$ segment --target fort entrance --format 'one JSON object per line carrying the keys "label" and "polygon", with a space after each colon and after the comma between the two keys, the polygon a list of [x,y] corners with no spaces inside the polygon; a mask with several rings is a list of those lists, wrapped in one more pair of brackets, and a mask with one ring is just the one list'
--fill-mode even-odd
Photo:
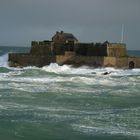
{"label": "fort entrance", "polygon": [[129,69],[131,69],[135,68],[135,63],[132,61],[130,61],[129,64]]}

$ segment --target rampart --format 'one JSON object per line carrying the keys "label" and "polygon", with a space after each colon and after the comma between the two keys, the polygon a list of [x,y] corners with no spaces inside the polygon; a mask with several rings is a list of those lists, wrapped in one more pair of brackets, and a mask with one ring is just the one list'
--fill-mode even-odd
{"label": "rampart", "polygon": [[43,67],[41,66],[49,65],[51,63],[56,62],[56,58],[55,56],[51,57],[53,56],[43,55],[34,55],[30,54],[14,53],[9,53],[8,62],[9,60],[9,66],[14,67],[21,67],[32,66]]}
{"label": "rampart", "polygon": [[75,47],[75,52],[76,50],[77,55],[92,56],[107,56],[107,44],[105,43],[95,43],[97,44],[91,43],[77,43]]}
{"label": "rampart", "polygon": [[52,37],[52,41],[45,40],[43,41],[33,41],[32,40],[30,53],[25,54],[15,53],[9,54],[9,65],[14,67],[35,66],[41,67],[45,65],[49,65],[49,64],[54,62],[60,64],[58,65],[69,64],[75,66],[79,66],[86,65],[96,67],[106,67],[127,68],[140,68],[140,58],[130,57],[127,56],[127,51],[126,44],[116,43],[108,43],[110,42],[106,41],[103,43],[80,43],[72,34],[61,31],[62,32],[56,32],[56,34]]}
{"label": "rampart", "polygon": [[107,56],[114,57],[126,57],[127,55],[127,53],[126,44],[116,43],[110,43],[109,45],[108,43],[107,50]]}
{"label": "rampart", "polygon": [[38,41],[32,41],[31,46],[30,54],[35,55],[51,55],[52,51],[51,50],[51,46],[50,48],[51,44],[51,41],[42,41],[36,42]]}
{"label": "rampart", "polygon": [[34,66],[41,67],[47,65],[48,65],[51,63],[56,63],[60,65],[67,64],[72,65],[78,67],[83,65],[87,66],[98,67],[107,67],[124,68],[129,68],[133,67],[140,68],[140,58],[130,57],[110,57],[104,56],[106,57],[98,56],[89,56],[75,55],[75,53],[69,52],[65,52],[65,55],[47,56],[49,55],[40,55],[22,54],[16,54],[18,53],[13,54],[9,54],[9,65],[13,67],[17,67]]}
{"label": "rampart", "polygon": [[107,67],[124,68],[124,69],[131,68],[140,68],[140,58],[130,57],[112,57],[104,56],[106,57],[98,56],[87,56],[77,55],[71,54],[73,55],[68,55],[64,54],[66,55],[57,55],[56,58],[56,63],[60,65],[67,64],[69,64],[77,67],[78,66],[83,66],[81,65],[96,67]]}

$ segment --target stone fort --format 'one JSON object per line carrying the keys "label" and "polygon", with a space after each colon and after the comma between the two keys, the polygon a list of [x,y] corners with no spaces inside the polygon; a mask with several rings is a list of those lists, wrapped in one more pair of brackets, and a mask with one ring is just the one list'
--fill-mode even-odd
{"label": "stone fort", "polygon": [[85,43],[79,42],[77,38],[72,34],[70,33],[66,33],[62,31],[58,32],[58,30],[54,36],[53,36],[51,40],[37,41],[32,41],[31,44],[31,48],[29,53],[9,53],[9,59],[8,57],[9,65],[9,66],[16,67],[34,66],[41,67],[47,65],[51,63],[56,63],[60,65],[67,64],[72,65],[77,67],[80,66],[85,65],[95,67],[105,67],[126,68],[140,68],[140,58],[133,57],[129,57],[127,54],[127,48],[126,44],[120,43],[111,43],[107,41],[103,43],[92,43],[94,42],[89,43]]}

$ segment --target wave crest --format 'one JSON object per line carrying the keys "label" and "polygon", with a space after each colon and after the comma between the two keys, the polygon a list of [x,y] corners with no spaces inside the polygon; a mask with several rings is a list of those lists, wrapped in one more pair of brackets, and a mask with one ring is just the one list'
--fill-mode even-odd
{"label": "wave crest", "polygon": [[8,53],[5,54],[1,56],[0,57],[0,67],[8,67]]}

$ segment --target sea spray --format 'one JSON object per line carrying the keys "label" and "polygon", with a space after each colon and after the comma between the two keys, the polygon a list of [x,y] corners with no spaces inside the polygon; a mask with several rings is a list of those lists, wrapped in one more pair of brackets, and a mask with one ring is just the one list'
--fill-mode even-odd
{"label": "sea spray", "polygon": [[8,53],[5,54],[1,56],[0,57],[0,67],[7,67],[8,65]]}
{"label": "sea spray", "polygon": [[[0,139],[4,139],[8,140],[15,139],[32,139],[36,140],[41,139],[59,139],[64,140],[69,138],[78,140],[91,139],[102,140],[113,139],[117,140],[121,139],[132,140],[132,139],[136,140],[140,139],[140,69],[127,70],[110,68],[94,68],[85,66],[77,68],[67,65],[60,66],[54,63],[40,68],[34,67],[14,68],[6,67],[7,59],[6,55],[2,55],[0,60],[0,127]],[[104,76],[105,72],[111,72]]]}

